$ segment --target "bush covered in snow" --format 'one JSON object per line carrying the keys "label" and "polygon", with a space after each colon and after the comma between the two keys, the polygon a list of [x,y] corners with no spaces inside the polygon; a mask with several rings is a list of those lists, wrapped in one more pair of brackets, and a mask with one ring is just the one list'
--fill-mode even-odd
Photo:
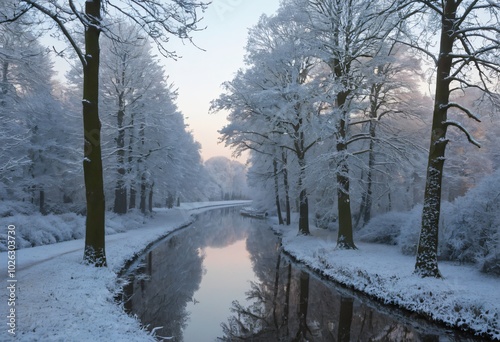
{"label": "bush covered in snow", "polygon": [[370,220],[368,224],[361,229],[358,234],[358,239],[365,242],[386,244],[391,245],[396,245],[401,232],[401,228],[408,219],[409,214],[405,212],[396,212],[392,211],[382,215],[377,216]]}
{"label": "bush covered in snow", "polygon": [[[57,215],[53,214],[45,215],[38,213],[30,214],[9,212],[9,215],[0,216],[0,226],[5,227],[11,225],[15,225],[16,229],[16,245],[18,249],[50,244],[76,239],[82,239],[85,235],[85,217],[74,213],[68,213]],[[137,209],[126,215],[119,215],[109,212],[106,215],[106,234],[114,234],[136,228],[144,223],[144,216]],[[0,231],[0,252],[7,250],[7,240],[6,228]],[[19,207],[13,207],[17,210]]]}
{"label": "bush covered in snow", "polygon": [[37,207],[30,202],[26,201],[16,201],[2,200],[0,203],[0,218],[4,218],[18,214],[22,214],[29,215],[29,214],[37,211]]}
{"label": "bush covered in snow", "polygon": [[[465,196],[457,198],[453,203],[443,202],[441,208],[441,215],[439,245],[439,254],[441,259],[460,262],[477,264],[483,272],[500,275],[500,171],[485,178],[474,188],[469,191]],[[419,238],[421,223],[422,206],[420,205],[407,212],[391,212],[375,217],[358,232],[358,237],[361,241],[397,245],[401,248],[402,254],[415,255]]]}
{"label": "bush covered in snow", "polygon": [[477,263],[484,272],[500,275],[500,170],[485,178],[474,188],[469,191],[466,195],[455,200],[452,207],[444,213],[443,218],[444,222],[442,228],[445,238],[441,247],[441,256],[449,260],[455,260],[467,263]]}

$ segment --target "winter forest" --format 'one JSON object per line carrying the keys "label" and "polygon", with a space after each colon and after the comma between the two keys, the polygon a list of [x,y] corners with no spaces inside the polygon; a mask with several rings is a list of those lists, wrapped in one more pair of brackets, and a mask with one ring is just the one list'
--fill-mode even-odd
{"label": "winter forest", "polygon": [[[201,201],[242,198],[246,196],[244,165],[222,158],[213,158],[204,162],[199,153],[200,149],[176,104],[176,90],[160,64],[151,40],[128,20],[120,18],[112,25],[113,32],[100,38],[99,108],[101,125],[102,167],[107,210],[121,215],[135,209],[144,213],[151,212],[153,206],[172,206],[181,201]],[[2,216],[38,211],[42,214],[85,213],[85,188],[83,178],[83,134],[81,113],[83,77],[77,54],[70,49],[58,50],[42,45],[44,34],[56,34],[50,23],[28,12],[17,20],[8,20],[5,12],[0,29],[1,95],[1,146],[2,165],[0,174],[1,184]],[[66,76],[68,83],[64,84],[54,79],[54,62],[62,58],[69,60],[73,67]],[[82,35],[74,33],[76,44],[84,44]],[[32,29],[38,22],[41,26],[39,30]],[[12,15],[18,10],[13,6]]]}
{"label": "winter forest", "polygon": [[[88,1],[84,4],[60,1],[5,0],[0,17],[0,83],[1,146],[0,191],[2,217],[38,212],[42,215],[86,215],[86,260],[93,264],[105,265],[103,238],[106,211],[120,215],[136,210],[145,214],[157,207],[172,207],[181,202],[249,198],[251,193],[255,208],[277,217],[281,225],[297,224],[298,234],[309,235],[310,225],[338,231],[337,248],[356,249],[356,239],[400,246],[402,253],[417,256],[415,271],[425,277],[439,277],[438,258],[476,264],[485,273],[500,274],[499,141],[500,4],[486,0],[449,1],[283,0],[276,14],[263,16],[248,32],[244,66],[222,85],[220,96],[211,102],[211,115],[227,115],[228,124],[220,129],[221,139],[237,156],[248,152],[248,166],[220,157],[202,161],[200,148],[176,104],[177,89],[158,60],[178,57],[168,46],[170,37],[195,42],[196,30],[203,30],[201,14],[210,4],[181,1],[166,2]],[[54,63],[59,57],[72,63],[64,83],[54,79]],[[46,35],[65,41],[68,47],[61,50],[42,45]]]}
{"label": "winter forest", "polygon": [[[277,12],[262,16],[248,31],[243,66],[221,85],[219,95],[210,102],[208,115],[227,116],[227,124],[219,129],[221,143],[232,149],[234,158],[248,157],[246,165],[221,156],[202,160],[201,147],[177,103],[178,90],[161,60],[180,58],[170,47],[171,38],[196,46],[196,32],[211,29],[203,25],[203,13],[214,4],[197,1],[107,0],[2,0],[0,11],[0,220],[5,227],[18,226],[16,249],[84,238],[83,265],[107,266],[105,235],[137,228],[132,226],[155,221],[155,211],[181,207],[181,203],[238,200],[253,200],[250,215],[276,220],[278,229],[294,230],[297,241],[317,231],[336,234],[331,248],[347,253],[357,250],[357,242],[396,246],[401,254],[415,258],[413,275],[423,282],[442,278],[438,263],[444,261],[469,266],[495,280],[500,274],[500,28],[500,3],[490,0],[281,0]],[[71,66],[63,80],[56,77],[57,63],[63,61]],[[8,251],[9,232],[0,231],[0,252]],[[62,48],[46,43],[49,38],[65,44]],[[109,264],[117,270],[115,259]]]}
{"label": "winter forest", "polygon": [[237,152],[250,151],[249,184],[259,190],[255,195],[262,208],[274,207],[281,223],[290,223],[291,212],[298,212],[298,233],[308,235],[310,223],[320,227],[338,227],[337,248],[355,249],[354,232],[360,240],[399,245],[404,254],[417,255],[416,272],[422,275],[439,277],[437,258],[478,264],[483,271],[499,274],[499,232],[498,197],[500,190],[498,179],[499,93],[499,5],[488,1],[296,1],[282,1],[277,14],[262,17],[249,31],[245,60],[246,66],[224,85],[224,93],[211,104],[214,111],[228,110],[230,123],[221,130],[222,139]]}

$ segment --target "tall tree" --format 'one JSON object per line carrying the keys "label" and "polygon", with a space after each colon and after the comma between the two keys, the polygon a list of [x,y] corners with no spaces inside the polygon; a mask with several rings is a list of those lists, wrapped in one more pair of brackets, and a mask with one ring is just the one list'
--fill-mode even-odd
{"label": "tall tree", "polygon": [[320,94],[321,82],[313,73],[314,59],[301,42],[309,37],[307,31],[300,21],[290,21],[296,13],[284,8],[275,17],[262,16],[256,26],[250,30],[248,41],[246,62],[249,66],[248,70],[239,72],[234,81],[226,84],[229,95],[224,95],[214,103],[214,108],[232,110],[229,118],[232,123],[222,130],[224,140],[263,153],[262,145],[268,146],[265,152],[271,154],[271,159],[281,160],[283,148],[294,155],[299,167],[298,179],[299,195],[299,234],[309,234],[309,212],[308,193],[306,184],[307,162],[307,155],[318,141],[317,130],[313,129],[320,119],[317,108],[318,94]]}
{"label": "tall tree", "polygon": [[332,130],[336,140],[336,150],[335,157],[332,162],[336,171],[337,195],[339,226],[337,246],[344,249],[355,249],[351,211],[349,155],[348,145],[359,139],[366,139],[366,136],[351,136],[349,128],[351,115],[356,111],[356,100],[364,84],[364,75],[361,69],[365,62],[376,55],[389,31],[391,20],[390,15],[380,15],[380,2],[376,2],[364,0],[308,0],[304,1],[300,0],[301,6],[305,6],[310,14],[310,28],[317,38],[311,43],[316,46],[315,53],[330,68],[332,80],[334,84],[332,95]]}
{"label": "tall tree", "polygon": [[[366,177],[361,176],[361,181],[366,185],[361,200],[356,226],[361,222],[366,224],[371,219],[376,176],[383,177],[384,170],[389,174],[393,174],[409,163],[405,159],[412,159],[415,152],[422,150],[411,139],[404,136],[411,136],[409,129],[403,130],[397,126],[402,123],[407,125],[413,121],[420,120],[423,113],[419,99],[421,95],[418,88],[422,79],[420,67],[420,60],[411,55],[408,48],[400,44],[387,42],[377,55],[365,64],[366,85],[363,104],[363,117],[352,122],[351,126],[362,126],[361,130],[368,130],[369,138],[366,147],[366,141],[362,142],[358,153],[366,153],[367,157],[366,165],[363,170]],[[391,180],[378,181],[390,185]],[[382,158],[384,166],[379,165]]]}
{"label": "tall tree", "polygon": [[[0,116],[2,120],[2,149],[1,154],[5,170],[16,168],[16,172],[1,172],[0,181],[7,186],[11,200],[30,200],[33,204],[37,204],[40,212],[45,213],[51,210],[59,211],[62,200],[61,194],[67,186],[68,174],[76,171],[75,162],[75,147],[68,135],[55,133],[71,131],[74,125],[63,108],[63,101],[54,96],[56,83],[52,79],[54,71],[46,49],[39,43],[39,39],[20,22],[0,24],[0,62],[1,66]],[[54,174],[62,176],[55,179]]]}
{"label": "tall tree", "polygon": [[[450,109],[456,109],[470,119],[480,121],[473,108],[465,106],[452,100],[451,96],[468,88],[477,88],[483,93],[483,99],[500,104],[498,82],[500,75],[500,42],[498,38],[500,34],[499,20],[500,16],[500,4],[487,0],[451,0],[437,1],[408,0],[397,3],[402,17],[406,19],[408,24],[422,23],[421,30],[416,34],[408,30],[402,30],[407,39],[401,41],[421,52],[431,59],[435,67],[435,86],[433,114],[422,219],[422,224],[414,272],[422,277],[441,277],[438,265],[438,240],[443,171],[446,147],[449,141],[447,131],[449,127],[453,127],[464,133],[471,144],[481,147],[470,133],[458,120],[450,119],[448,113]],[[437,33],[438,41],[438,48],[434,50],[429,43]]]}
{"label": "tall tree", "polygon": [[[86,193],[87,210],[84,261],[95,266],[106,266],[105,245],[105,205],[103,183],[101,148],[101,125],[99,117],[99,69],[100,53],[99,40],[101,32],[111,35],[110,25],[103,25],[103,14],[111,18],[119,13],[131,19],[155,41],[166,56],[175,57],[175,53],[166,49],[165,44],[171,35],[190,40],[189,32],[197,29],[198,19],[197,10],[207,8],[205,3],[194,1],[175,0],[164,2],[146,0],[139,3],[127,0],[87,0],[83,9],[78,7],[73,1],[31,0],[16,0],[9,3],[9,8],[0,15],[0,22],[14,21],[31,11],[36,11],[42,18],[51,20],[76,52],[83,69],[83,100],[84,160],[83,164]],[[79,46],[76,39],[77,33],[72,33],[70,28],[76,21],[84,27],[84,50]]]}

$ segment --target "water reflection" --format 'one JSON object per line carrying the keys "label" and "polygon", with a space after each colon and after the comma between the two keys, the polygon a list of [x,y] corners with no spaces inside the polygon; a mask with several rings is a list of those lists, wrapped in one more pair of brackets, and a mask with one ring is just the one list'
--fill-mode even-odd
{"label": "water reflection", "polygon": [[158,327],[156,334],[174,341],[212,341],[217,339],[223,341],[470,341],[474,340],[451,333],[425,321],[409,317],[396,310],[390,310],[363,297],[359,297],[347,290],[321,280],[280,253],[279,240],[268,228],[265,222],[241,217],[236,209],[213,210],[201,216],[193,226],[167,239],[144,258],[141,266],[133,274],[127,292],[130,297],[126,302],[126,308],[139,317],[151,329]]}

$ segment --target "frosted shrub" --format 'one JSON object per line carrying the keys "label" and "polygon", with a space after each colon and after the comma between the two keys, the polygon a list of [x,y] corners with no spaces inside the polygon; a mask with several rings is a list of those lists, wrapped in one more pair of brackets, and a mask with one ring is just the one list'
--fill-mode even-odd
{"label": "frosted shrub", "polygon": [[[21,248],[37,246],[75,239],[84,238],[84,229],[85,217],[72,213],[68,213],[60,215],[56,215],[50,214],[45,216],[38,213],[28,215],[18,214],[5,218],[0,218],[0,224],[6,226],[9,224],[15,224],[16,228],[16,242],[19,242],[17,247]],[[0,234],[0,251],[6,251],[5,234]]]}
{"label": "frosted shrub", "polygon": [[389,245],[396,245],[401,232],[401,228],[405,223],[408,220],[409,214],[408,212],[389,212],[377,216],[370,220],[358,233],[358,239],[364,242],[388,244]]}
{"label": "frosted shrub", "polygon": [[478,263],[484,272],[500,274],[499,230],[500,226],[500,170],[483,179],[476,187],[472,189],[464,196],[456,199],[452,208],[444,214],[443,230],[445,235],[442,254],[446,259],[469,263]]}
{"label": "frosted shrub", "polygon": [[0,218],[10,217],[19,214],[25,214],[27,215],[33,212],[36,212],[38,208],[30,202],[26,201],[25,202],[21,201],[16,201],[0,200]]}
{"label": "frosted shrub", "polygon": [[398,239],[397,243],[400,247],[402,253],[406,255],[416,255],[417,246],[421,229],[422,205],[416,205],[412,210],[408,212],[405,220],[401,226],[401,232]]}

